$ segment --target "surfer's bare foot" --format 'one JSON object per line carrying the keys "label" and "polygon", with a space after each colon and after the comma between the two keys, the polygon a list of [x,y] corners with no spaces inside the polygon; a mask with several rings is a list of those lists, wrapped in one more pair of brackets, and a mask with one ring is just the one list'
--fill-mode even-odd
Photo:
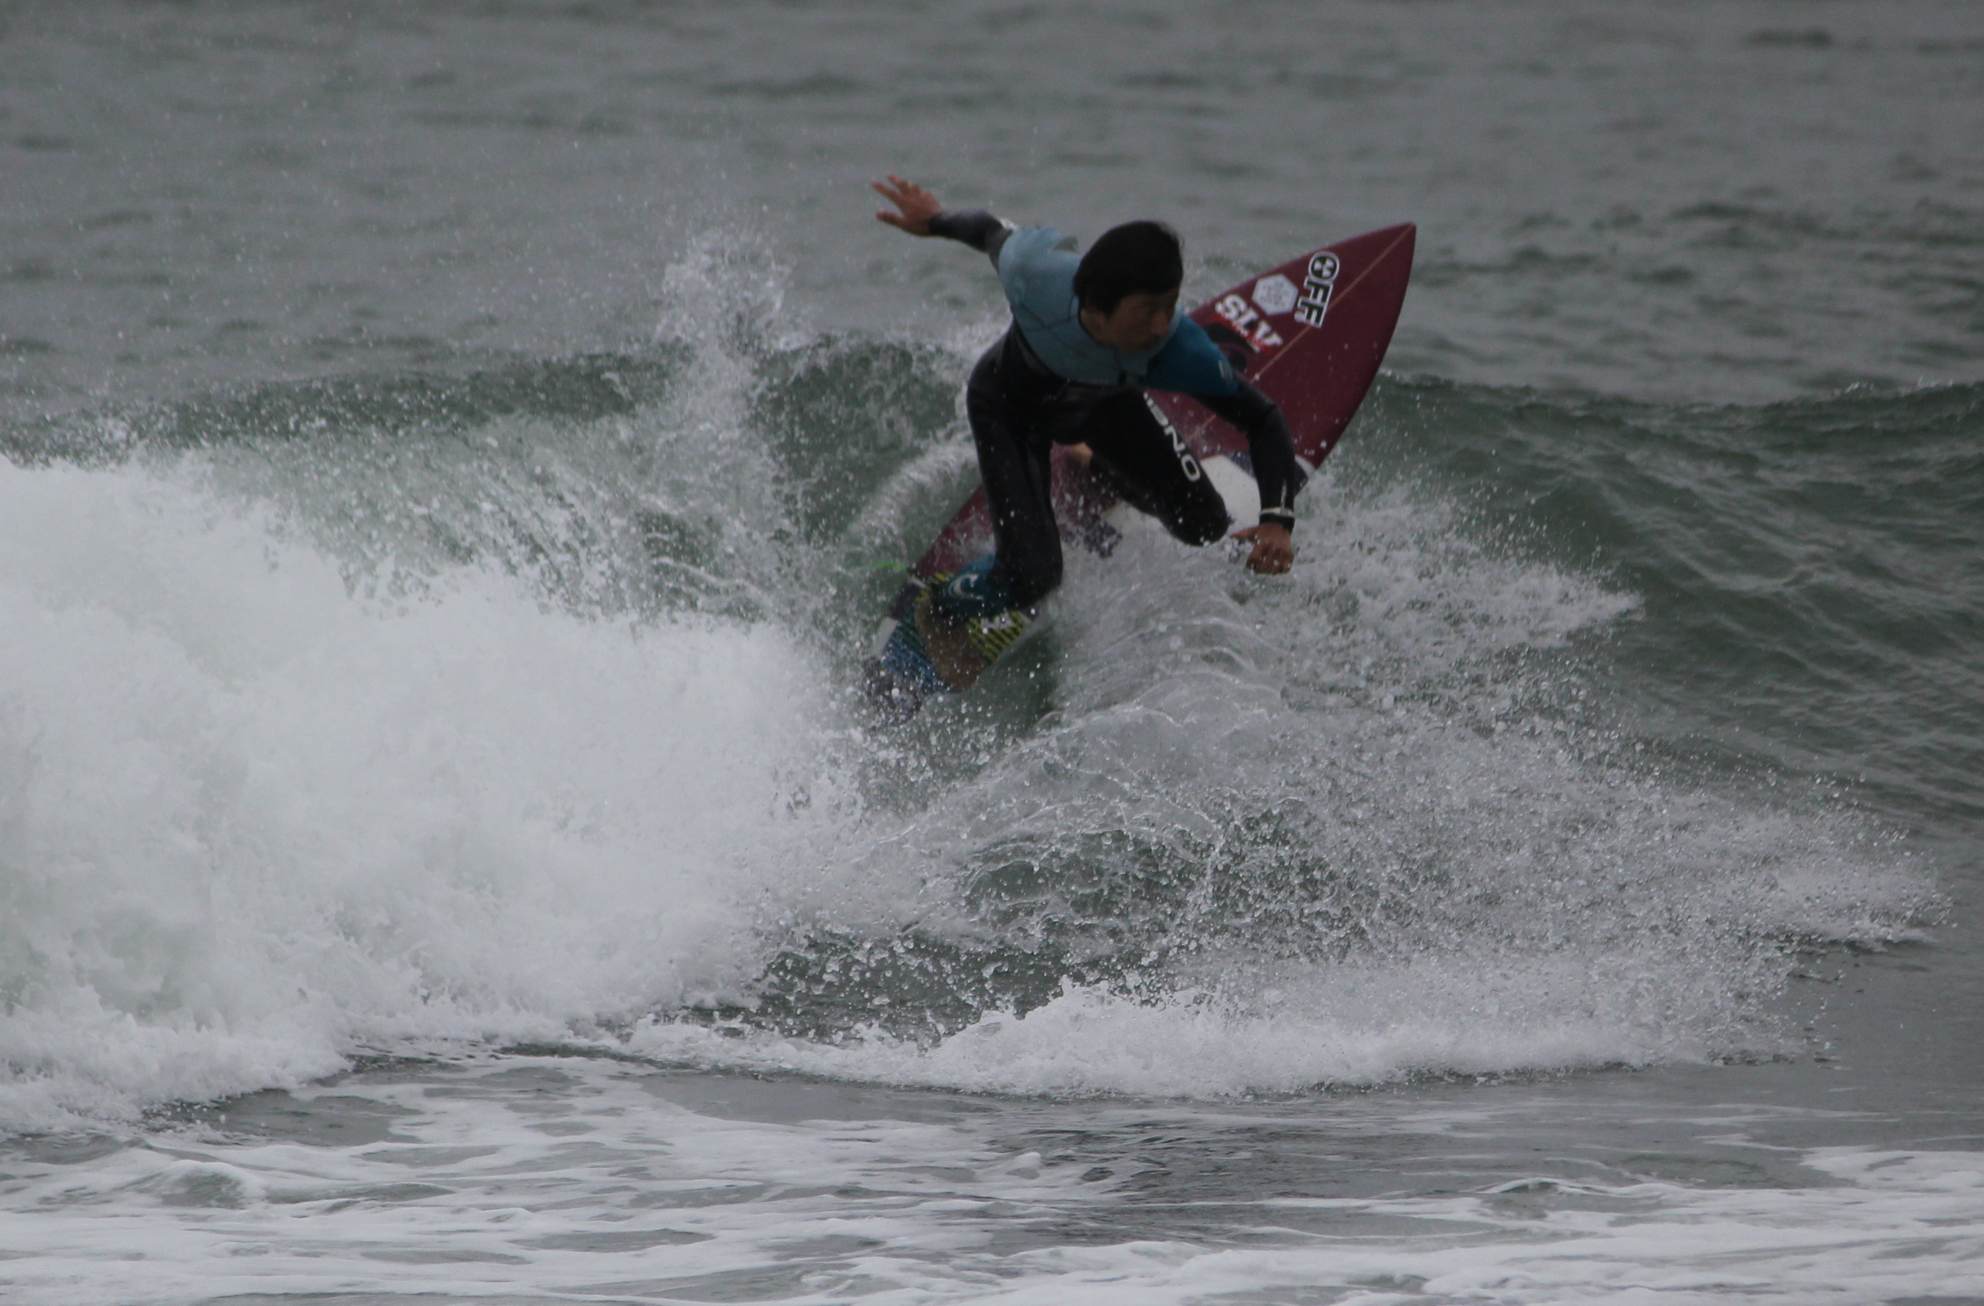
{"label": "surfer's bare foot", "polygon": [[913,609],[913,620],[931,663],[945,683],[960,690],[971,685],[986,668],[988,662],[971,646],[967,622],[946,618],[935,610],[934,590],[927,589],[919,597]]}

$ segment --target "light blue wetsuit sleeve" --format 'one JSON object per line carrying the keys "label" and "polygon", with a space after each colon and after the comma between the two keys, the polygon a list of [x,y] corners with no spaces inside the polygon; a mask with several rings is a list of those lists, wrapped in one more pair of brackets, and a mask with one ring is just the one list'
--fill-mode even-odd
{"label": "light blue wetsuit sleeve", "polygon": [[1235,393],[1239,383],[1230,363],[1201,327],[1188,318],[1180,317],[1169,339],[1152,359],[1143,383],[1147,387],[1209,397],[1222,397]]}
{"label": "light blue wetsuit sleeve", "polygon": [[1078,258],[1074,252],[1076,241],[1051,227],[1022,227],[1010,233],[996,254],[995,265],[1010,304],[1051,321],[1066,316],[1066,304]]}

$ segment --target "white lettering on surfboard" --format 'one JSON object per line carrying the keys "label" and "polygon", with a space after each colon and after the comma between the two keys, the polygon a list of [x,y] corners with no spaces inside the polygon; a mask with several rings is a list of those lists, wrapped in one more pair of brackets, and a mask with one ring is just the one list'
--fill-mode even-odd
{"label": "white lettering on surfboard", "polygon": [[1283,343],[1283,338],[1273,330],[1266,318],[1240,294],[1227,294],[1215,303],[1214,308],[1216,313],[1246,335],[1251,345],[1256,349],[1277,347]]}
{"label": "white lettering on surfboard", "polygon": [[1302,287],[1302,296],[1295,305],[1295,317],[1308,326],[1321,326],[1325,319],[1340,268],[1340,261],[1336,255],[1328,251],[1320,251],[1310,257]]}
{"label": "white lettering on surfboard", "polygon": [[1189,451],[1185,443],[1173,425],[1156,403],[1146,395],[1145,400],[1146,405],[1161,428],[1168,436],[1179,463],[1188,481],[1197,482],[1203,477],[1203,470],[1198,461]]}

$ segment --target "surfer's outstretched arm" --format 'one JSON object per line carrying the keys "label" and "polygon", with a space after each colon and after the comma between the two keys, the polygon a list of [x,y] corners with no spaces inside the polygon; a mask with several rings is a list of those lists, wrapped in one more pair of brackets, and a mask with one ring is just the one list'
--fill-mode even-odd
{"label": "surfer's outstretched arm", "polygon": [[874,189],[896,206],[896,211],[882,210],[875,214],[878,220],[916,236],[940,236],[960,241],[988,255],[996,262],[999,250],[1012,229],[1011,225],[982,210],[945,211],[933,194],[916,183],[891,175],[884,181],[872,183]]}

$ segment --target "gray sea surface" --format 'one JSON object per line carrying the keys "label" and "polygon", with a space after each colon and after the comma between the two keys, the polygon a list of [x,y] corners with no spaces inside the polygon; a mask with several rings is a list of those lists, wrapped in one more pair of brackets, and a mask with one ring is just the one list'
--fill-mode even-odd
{"label": "gray sea surface", "polygon": [[[0,4],[0,1294],[15,1302],[546,1301],[1483,1303],[1984,1301],[1984,788],[1984,11],[1969,3],[1393,4],[251,4]],[[1005,314],[982,257],[881,226],[869,181],[914,177],[949,202],[1090,237],[1125,217],[1162,216],[1185,237],[1190,300],[1328,239],[1414,221],[1418,262],[1385,372],[1301,509],[1296,573],[1273,583],[1134,525],[1111,559],[1074,555],[1045,631],[969,698],[886,730],[853,692],[873,625],[909,561],[975,483],[961,384]]]}

